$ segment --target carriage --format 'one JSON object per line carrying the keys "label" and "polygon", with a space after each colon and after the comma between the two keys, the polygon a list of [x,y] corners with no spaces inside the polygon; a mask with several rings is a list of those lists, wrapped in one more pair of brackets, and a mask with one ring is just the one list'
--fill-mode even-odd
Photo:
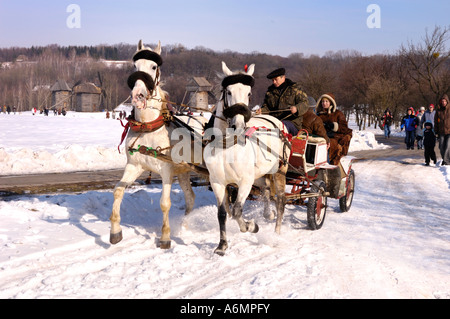
{"label": "carriage", "polygon": [[355,158],[350,156],[346,156],[342,157],[339,165],[332,165],[327,162],[327,143],[322,137],[310,136],[306,130],[302,130],[291,140],[292,146],[291,155],[289,160],[290,168],[287,174],[287,185],[292,186],[290,192],[286,192],[286,198],[288,203],[307,206],[307,221],[310,229],[316,230],[321,228],[325,220],[328,197],[339,200],[340,212],[346,212],[350,209],[353,198],[355,183],[355,174],[352,168],[352,163]]}
{"label": "carriage", "polygon": [[[126,135],[127,161],[123,176],[114,189],[114,200],[111,217],[110,243],[116,244],[122,240],[122,231],[120,225],[120,207],[125,189],[145,171],[158,172],[162,180],[162,190],[160,205],[163,215],[162,235],[159,242],[160,247],[166,249],[171,247],[169,219],[170,202],[170,192],[174,176],[177,176],[185,198],[186,215],[192,211],[195,198],[190,179],[190,172],[199,172],[208,176],[209,182],[217,200],[220,240],[216,253],[223,256],[228,246],[225,226],[228,215],[237,221],[241,232],[258,232],[259,226],[252,220],[248,221],[243,218],[242,209],[253,188],[258,187],[263,196],[264,216],[269,216],[271,195],[275,201],[277,214],[275,232],[280,233],[286,201],[307,206],[308,223],[311,229],[321,229],[325,218],[328,197],[339,199],[341,210],[346,212],[350,207],[353,196],[355,180],[351,166],[352,158],[344,158],[338,166],[328,165],[327,160],[327,145],[325,141],[309,135],[304,129],[290,141],[285,135],[285,126],[281,121],[268,115],[252,116],[248,106],[254,81],[253,74],[255,65],[245,66],[244,71],[232,71],[222,62],[223,77],[222,84],[222,96],[216,106],[213,131],[214,141],[203,143],[208,131],[201,131],[203,127],[184,123],[169,112],[165,93],[160,87],[161,44],[154,50],[143,46],[141,40],[133,59],[137,70],[128,79],[134,110],[134,117],[125,128],[122,141]],[[195,149],[195,145],[199,145],[201,164],[196,161],[176,161],[173,156],[179,148],[179,144],[173,140],[173,133],[180,130],[191,133],[192,141],[181,147],[183,156]],[[235,197],[230,205],[229,184],[236,186]],[[287,185],[292,186],[290,193],[286,193]],[[194,142],[200,137],[200,143]]]}

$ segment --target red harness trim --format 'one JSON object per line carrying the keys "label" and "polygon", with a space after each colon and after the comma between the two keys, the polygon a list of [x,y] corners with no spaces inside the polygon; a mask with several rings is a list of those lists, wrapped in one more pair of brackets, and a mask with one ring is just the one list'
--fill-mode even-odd
{"label": "red harness trim", "polygon": [[163,116],[159,116],[158,118],[153,121],[144,123],[138,122],[132,119],[127,119],[128,122],[125,126],[122,122],[122,120],[120,120],[121,124],[124,128],[121,139],[120,143],[118,146],[119,154],[120,152],[120,147],[123,142],[125,139],[130,128],[133,132],[143,133],[144,132],[151,132],[155,131],[163,126],[165,123]]}
{"label": "red harness trim", "polygon": [[160,128],[165,124],[163,116],[159,116],[158,118],[153,121],[144,123],[138,122],[134,120],[128,120],[131,130],[135,132],[152,132]]}
{"label": "red harness trim", "polygon": [[[245,136],[249,138],[257,131],[261,129],[270,130],[272,129],[268,128],[264,127],[265,126],[259,127],[254,126],[249,128],[248,128],[246,132],[245,131]],[[292,135],[284,131],[284,128],[281,132],[284,137],[290,142],[292,141]]]}

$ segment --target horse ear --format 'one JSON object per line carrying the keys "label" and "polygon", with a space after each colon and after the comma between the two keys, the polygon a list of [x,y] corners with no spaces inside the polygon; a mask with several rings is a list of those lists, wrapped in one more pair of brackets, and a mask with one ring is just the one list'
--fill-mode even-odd
{"label": "horse ear", "polygon": [[225,62],[222,61],[222,67],[223,73],[227,76],[228,76],[232,75],[232,71],[229,69],[225,63]]}
{"label": "horse ear", "polygon": [[154,50],[154,52],[160,55],[161,53],[161,43],[159,40],[158,45]]}
{"label": "horse ear", "polygon": [[142,39],[141,39],[138,44],[137,49],[139,51],[143,49],[143,44]]}
{"label": "horse ear", "polygon": [[247,74],[251,76],[253,75],[255,67],[255,64],[251,64],[248,68]]}

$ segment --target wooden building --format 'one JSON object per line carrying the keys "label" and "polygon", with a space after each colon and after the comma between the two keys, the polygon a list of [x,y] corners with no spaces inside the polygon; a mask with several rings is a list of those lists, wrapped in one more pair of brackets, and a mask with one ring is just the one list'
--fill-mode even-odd
{"label": "wooden building", "polygon": [[68,84],[63,80],[58,80],[51,88],[51,109],[53,109],[62,110],[63,108],[67,110],[71,109],[72,101],[72,90]]}
{"label": "wooden building", "polygon": [[213,88],[209,81],[208,81],[203,77],[194,77],[187,83],[186,88],[185,97],[188,96],[187,105],[208,110],[208,104],[209,106],[208,100],[209,96],[215,97],[211,92]]}
{"label": "wooden building", "polygon": [[80,112],[97,112],[102,111],[102,95],[101,88],[97,87],[94,83],[83,83],[74,87],[73,90],[74,100],[75,98],[74,107],[75,111]]}

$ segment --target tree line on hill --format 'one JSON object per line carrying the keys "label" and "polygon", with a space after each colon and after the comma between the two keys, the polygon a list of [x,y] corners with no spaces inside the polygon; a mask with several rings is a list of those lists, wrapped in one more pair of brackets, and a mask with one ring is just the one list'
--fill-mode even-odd
{"label": "tree line on hill", "polygon": [[[294,53],[285,57],[256,52],[246,54],[230,51],[217,52],[203,47],[189,49],[180,44],[162,46],[163,65],[161,69],[164,88],[169,94],[170,100],[178,104],[186,103],[186,85],[192,77],[204,77],[214,86],[216,97],[220,94],[220,82],[217,75],[221,72],[221,61],[225,61],[231,69],[243,69],[245,65],[255,64],[255,85],[252,92],[252,106],[261,104],[268,86],[272,83],[265,76],[276,68],[284,67],[288,78],[301,84],[307,94],[315,99],[326,93],[333,93],[340,108],[347,114],[354,113],[360,128],[378,121],[385,109],[390,109],[395,121],[399,121],[409,107],[427,106],[431,103],[435,104],[441,95],[450,91],[450,51],[446,47],[450,33],[450,27],[437,26],[429,33],[427,29],[422,42],[402,44],[396,54],[381,54],[365,56],[356,51],[329,51],[322,56]],[[0,48],[0,105],[14,105],[18,111],[51,106],[50,86],[58,80],[64,80],[71,85],[85,81],[94,83],[101,87],[104,93],[104,108],[110,110],[114,108],[127,98],[130,93],[126,83],[127,78],[135,70],[130,60],[136,50],[136,45],[122,43],[117,45],[79,46],[64,47],[56,45],[26,48]],[[103,60],[121,60],[130,62],[120,67],[107,65]],[[215,104],[215,100],[211,98],[210,103]],[[153,48],[157,45],[146,44]]]}

